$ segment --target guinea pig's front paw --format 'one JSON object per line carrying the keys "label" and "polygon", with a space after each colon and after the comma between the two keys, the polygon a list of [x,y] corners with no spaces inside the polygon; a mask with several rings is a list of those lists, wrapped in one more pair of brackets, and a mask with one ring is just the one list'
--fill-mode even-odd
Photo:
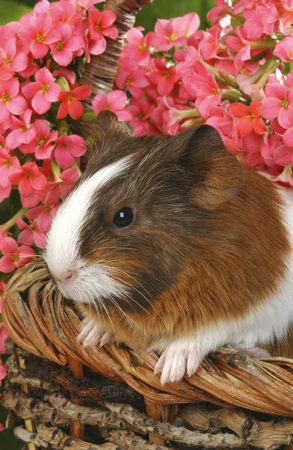
{"label": "guinea pig's front paw", "polygon": [[168,345],[155,367],[154,374],[161,372],[161,376],[160,380],[162,385],[168,382],[179,382],[184,376],[186,372],[189,377],[195,373],[203,358],[198,348],[195,337],[191,338],[185,338],[179,339]]}
{"label": "guinea pig's front paw", "polygon": [[82,331],[76,338],[82,343],[84,347],[89,346],[94,346],[98,344],[102,346],[113,341],[113,333],[105,330],[103,326],[92,319],[87,318],[82,321],[81,326]]}

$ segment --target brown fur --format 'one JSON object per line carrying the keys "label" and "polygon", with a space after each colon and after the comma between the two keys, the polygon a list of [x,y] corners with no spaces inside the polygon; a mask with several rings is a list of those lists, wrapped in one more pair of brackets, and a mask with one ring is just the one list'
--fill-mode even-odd
{"label": "brown fur", "polygon": [[[81,238],[81,254],[90,264],[100,260],[112,267],[119,281],[129,287],[130,299],[115,299],[122,311],[105,298],[106,312],[100,310],[99,315],[87,305],[78,305],[84,315],[95,317],[104,324],[106,329],[113,330],[117,341],[123,341],[148,348],[162,338],[177,338],[195,332],[202,326],[212,325],[217,319],[233,319],[242,318],[250,308],[256,307],[275,291],[278,282],[284,276],[286,260],[291,248],[280,214],[281,199],[274,185],[254,169],[243,165],[241,169],[235,158],[222,148],[218,140],[203,130],[195,133],[191,130],[177,137],[161,136],[134,138],[127,136],[112,126],[106,137],[104,131],[97,131],[100,142],[100,154],[92,156],[92,163],[84,177],[90,176],[100,167],[118,159],[126,154],[133,155],[134,164],[119,180],[115,180],[98,193]],[[135,222],[125,229],[110,229],[113,216],[118,209],[127,206],[135,210]],[[184,149],[192,145],[201,147],[189,157]],[[283,347],[293,346],[288,341]]]}

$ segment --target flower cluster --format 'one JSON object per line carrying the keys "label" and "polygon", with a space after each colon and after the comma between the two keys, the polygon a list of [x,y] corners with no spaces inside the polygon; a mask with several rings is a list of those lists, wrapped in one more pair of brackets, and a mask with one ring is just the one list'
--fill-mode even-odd
{"label": "flower cluster", "polygon": [[121,55],[119,71],[116,78],[116,86],[129,94],[130,102],[124,110],[133,116],[127,121],[137,135],[153,133],[176,134],[184,129],[204,123],[214,126],[219,132],[228,149],[241,157],[243,161],[272,174],[278,181],[293,185],[292,167],[293,159],[293,70],[293,27],[293,5],[291,0],[262,0],[258,1],[242,0],[216,0],[216,6],[207,15],[212,24],[211,29],[199,30],[199,19],[196,13],[190,13],[182,17],[169,20],[158,20],[154,31],[144,36],[140,29],[131,29],[127,35],[127,42]]}
{"label": "flower cluster", "polygon": [[[26,14],[18,21],[0,27],[0,203],[4,201],[2,210],[15,208],[14,202],[16,190],[22,207],[5,223],[0,224],[0,273],[7,274],[24,265],[46,245],[46,235],[54,215],[62,200],[80,176],[80,159],[86,150],[86,140],[72,132],[72,125],[83,116],[84,110],[81,101],[91,96],[91,86],[79,86],[78,81],[85,62],[89,62],[92,55],[99,55],[106,50],[106,37],[117,40],[118,32],[114,24],[117,15],[110,11],[101,12],[93,5],[104,0],[63,0],[52,3],[46,0],[40,0],[31,13]],[[1,301],[5,284],[0,282],[0,384],[5,375],[5,367],[1,361],[1,354],[5,353],[4,343],[7,333],[1,319]],[[110,108],[122,110],[127,100],[126,94],[120,91],[116,94],[119,100],[117,105],[111,106],[111,101],[115,103],[115,92],[111,93],[113,98],[109,98]],[[98,108],[102,100],[98,96],[94,101],[93,109]]]}

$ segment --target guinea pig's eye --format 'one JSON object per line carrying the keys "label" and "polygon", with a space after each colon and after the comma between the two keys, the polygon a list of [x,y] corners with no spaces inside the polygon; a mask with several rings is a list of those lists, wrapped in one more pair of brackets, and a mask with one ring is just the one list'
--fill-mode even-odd
{"label": "guinea pig's eye", "polygon": [[131,224],[133,220],[134,216],[133,210],[131,208],[125,207],[116,212],[113,219],[113,225],[115,228],[118,227],[120,228],[125,227]]}

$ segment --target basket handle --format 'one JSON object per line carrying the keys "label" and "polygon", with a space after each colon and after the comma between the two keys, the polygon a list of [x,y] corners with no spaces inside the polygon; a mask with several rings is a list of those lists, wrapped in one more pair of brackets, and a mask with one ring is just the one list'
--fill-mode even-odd
{"label": "basket handle", "polygon": [[85,110],[89,110],[92,109],[92,100],[97,94],[101,93],[108,94],[112,89],[117,72],[119,58],[124,46],[125,37],[127,32],[133,27],[135,20],[135,14],[142,8],[144,4],[151,3],[153,0],[108,0],[104,6],[104,10],[113,11],[117,16],[116,20],[114,24],[118,30],[119,34],[117,40],[106,38],[107,42],[107,46],[105,52],[99,55],[91,55],[91,60],[86,66],[86,70],[79,81],[80,85],[92,86],[92,95],[83,102]]}

